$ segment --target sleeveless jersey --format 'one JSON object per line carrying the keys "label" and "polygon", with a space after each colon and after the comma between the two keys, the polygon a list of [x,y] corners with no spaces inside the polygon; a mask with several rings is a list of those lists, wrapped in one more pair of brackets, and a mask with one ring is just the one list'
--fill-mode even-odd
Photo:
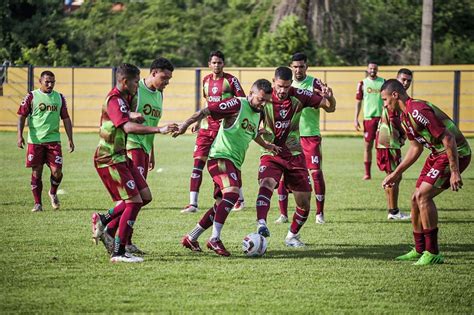
{"label": "sleeveless jersey", "polygon": [[252,140],[257,137],[259,124],[260,123],[261,113],[254,111],[245,97],[239,97],[237,98],[240,102],[240,110],[236,119],[232,126],[226,128],[224,127],[225,123],[222,123],[217,136],[211,147],[209,157],[212,159],[223,158],[232,161],[235,166],[240,170],[245,158],[246,152]]}
{"label": "sleeveless jersey", "polygon": [[[320,109],[310,108],[303,108],[301,115],[299,129],[300,127],[300,136],[320,136]],[[307,90],[312,91],[316,88],[320,89],[322,88],[320,80],[310,76],[306,76],[306,77],[303,81],[299,81],[293,80],[292,85],[293,87]]]}
{"label": "sleeveless jersey", "polygon": [[[134,111],[142,114],[145,118],[143,125],[157,127],[162,115],[163,97],[162,92],[157,90],[155,91],[150,90],[145,84],[144,79],[139,81],[139,85],[136,97],[134,99],[132,105],[132,111]],[[143,135],[137,134],[129,134],[127,138],[127,142],[126,146],[127,150],[134,149],[143,149],[148,154],[150,154],[153,144],[155,134],[147,134]]]}
{"label": "sleeveless jersey", "polygon": [[384,107],[383,108],[376,135],[376,148],[383,149],[400,149],[402,145],[402,138],[404,137],[404,133],[401,126],[400,117],[397,112],[391,112]]}
{"label": "sleeveless jersey", "polygon": [[370,119],[376,117],[380,117],[381,115],[383,105],[383,101],[381,98],[380,90],[385,80],[383,78],[377,77],[374,81],[368,77],[363,80],[363,103],[364,119]]}
{"label": "sleeveless jersey", "polygon": [[60,119],[60,115],[62,103],[62,99],[61,94],[53,90],[51,93],[47,94],[38,89],[31,92],[33,96],[32,103],[32,108],[31,113],[28,117],[28,124],[29,128],[28,137],[28,143],[34,144],[38,144],[50,142],[60,142],[60,135],[59,131]]}

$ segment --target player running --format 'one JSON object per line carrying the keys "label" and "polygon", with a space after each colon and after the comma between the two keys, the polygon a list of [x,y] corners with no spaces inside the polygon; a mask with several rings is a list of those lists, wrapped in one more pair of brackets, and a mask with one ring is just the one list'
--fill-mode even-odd
{"label": "player running", "polygon": [[275,145],[267,143],[258,135],[259,126],[261,119],[261,110],[265,103],[270,101],[272,92],[271,83],[263,78],[254,83],[247,98],[241,97],[232,98],[214,103],[209,102],[207,107],[196,113],[183,123],[173,137],[184,133],[190,125],[200,119],[210,116],[215,120],[223,119],[222,123],[215,141],[211,147],[208,164],[208,170],[214,182],[214,193],[215,203],[202,217],[193,230],[182,238],[181,245],[193,251],[201,251],[197,238],[207,229],[212,226],[212,234],[207,243],[207,247],[222,256],[230,256],[223,244],[220,237],[222,228],[229,213],[239,199],[239,187],[241,187],[241,169],[249,143],[253,140],[270,152],[278,152],[279,148]]}
{"label": "player running", "polygon": [[[150,67],[150,72],[147,77],[139,81],[138,86],[138,90],[131,104],[131,111],[139,113],[144,117],[143,125],[157,127],[161,118],[163,110],[163,91],[172,77],[174,67],[170,61],[165,58],[160,57],[153,61]],[[133,167],[138,168],[142,176],[147,180],[148,171],[153,170],[155,165],[154,142],[155,134],[135,134],[131,133],[127,135],[127,155],[131,160]],[[112,253],[114,245],[114,237],[119,224],[119,217],[110,222],[107,226],[101,239],[109,253]],[[125,248],[128,253],[137,254],[146,254],[132,242],[133,227],[129,239]]]}
{"label": "player running", "polygon": [[127,253],[125,247],[129,238],[138,213],[142,206],[148,204],[151,200],[151,192],[143,176],[126,155],[126,142],[127,134],[133,133],[137,134],[168,133],[176,130],[176,125],[170,125],[163,127],[157,127],[142,125],[144,118],[140,113],[130,112],[130,103],[138,88],[140,71],[136,66],[129,64],[123,64],[117,68],[116,76],[117,84],[109,93],[102,108],[101,123],[99,135],[100,140],[94,156],[95,167],[104,185],[117,205],[104,214],[95,214],[96,220],[93,229],[93,236],[97,243],[103,233],[105,226],[115,218],[120,217],[119,225],[115,237],[115,242],[111,262],[126,262],[131,263],[142,262],[143,258]]}
{"label": "player running", "polygon": [[266,224],[268,211],[270,207],[271,197],[283,174],[287,188],[292,190],[296,203],[296,209],[293,220],[285,240],[285,245],[293,247],[300,247],[305,245],[300,239],[299,231],[307,219],[310,209],[311,187],[305,161],[300,142],[299,124],[302,109],[306,107],[321,108],[328,112],[334,112],[336,104],[331,88],[324,85],[321,91],[313,92],[308,90],[292,88],[292,71],[287,67],[280,67],[276,69],[273,84],[272,102],[265,105],[264,110],[265,116],[264,127],[266,131],[263,135],[263,139],[282,148],[281,152],[277,153],[264,151],[261,157],[258,177],[260,186],[256,203],[257,215],[257,232],[266,237],[271,236]]}
{"label": "player running", "polygon": [[[322,160],[320,124],[320,109],[307,107],[302,110],[299,127],[300,131],[300,141],[305,157],[306,165],[313,180],[316,200],[316,223],[324,224],[324,207],[325,185],[322,169]],[[303,53],[297,53],[292,56],[292,60],[290,67],[293,72],[293,77],[292,86],[296,88],[312,91],[317,90],[321,91],[323,88],[323,83],[318,79],[306,74],[308,68],[307,61],[307,56]],[[278,188],[280,216],[274,223],[284,223],[288,222],[288,192],[285,187],[283,178],[279,184]]]}
{"label": "player running", "polygon": [[28,119],[28,139],[26,165],[27,168],[32,168],[31,183],[31,187],[35,203],[32,212],[39,212],[43,210],[42,203],[42,190],[43,186],[42,181],[43,165],[47,164],[51,172],[50,180],[51,186],[48,194],[50,198],[53,209],[60,209],[60,203],[57,195],[57,191],[63,177],[62,169],[63,161],[59,131],[60,119],[62,119],[69,142],[69,152],[74,152],[73,131],[72,124],[68,114],[66,100],[62,94],[54,90],[55,82],[55,76],[53,72],[49,71],[43,71],[39,78],[40,88],[33,91],[29,92],[22,102],[17,113],[19,115],[18,124],[18,133],[17,146],[23,150],[25,142],[23,134],[26,119]]}
{"label": "player running", "polygon": [[[215,119],[211,115],[204,119],[198,121],[192,132],[198,131],[193,157],[194,163],[190,181],[190,203],[180,212],[185,213],[193,213],[198,211],[198,199],[199,191],[202,181],[202,171],[208,158],[210,148],[216,137],[220,126],[220,121]],[[203,95],[207,102],[212,103],[220,101],[234,96],[239,97],[245,97],[245,94],[237,78],[228,73],[224,72],[225,58],[224,54],[220,51],[212,51],[209,56],[208,64],[212,71],[212,73],[204,77],[203,82]],[[241,210],[244,205],[244,200],[242,190],[239,190],[240,195],[239,200],[235,205],[234,210]]]}
{"label": "player running", "polygon": [[422,265],[439,264],[444,262],[443,256],[439,253],[437,236],[438,230],[438,220],[437,209],[433,199],[439,194],[450,187],[454,191],[458,191],[463,184],[460,174],[467,168],[471,159],[471,150],[468,143],[458,128],[448,116],[436,106],[426,101],[412,99],[407,94],[405,89],[401,83],[394,79],[390,79],[382,85],[381,92],[385,107],[391,111],[401,112],[402,125],[410,142],[410,146],[404,158],[395,170],[382,181],[382,187],[393,186],[401,177],[402,173],[410,167],[421,155],[424,146],[431,150],[431,154],[427,158],[416,184],[416,189],[412,197],[411,208],[411,215],[415,247],[409,252],[395,259],[399,260],[417,260],[416,265]]}

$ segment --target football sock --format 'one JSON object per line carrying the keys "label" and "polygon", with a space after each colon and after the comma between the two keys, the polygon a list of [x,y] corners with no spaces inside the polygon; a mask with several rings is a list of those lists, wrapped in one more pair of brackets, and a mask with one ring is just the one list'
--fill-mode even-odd
{"label": "football sock", "polygon": [[439,253],[438,244],[438,240],[437,236],[438,232],[438,228],[436,227],[437,228],[427,229],[423,229],[424,239],[425,237],[426,251],[436,255]]}
{"label": "football sock", "polygon": [[116,237],[118,236],[121,245],[126,245],[137,216],[140,209],[143,203],[126,203],[125,209],[120,219],[118,230]]}
{"label": "football sock", "polygon": [[323,174],[321,170],[319,170],[312,173],[312,176],[314,184],[314,189],[316,200],[317,215],[318,214],[320,214],[324,212],[324,208],[325,188],[325,183]]}
{"label": "football sock", "polygon": [[202,181],[202,172],[206,162],[199,159],[195,159],[190,182],[190,204],[193,205],[197,205],[198,203],[198,194]]}
{"label": "football sock", "polygon": [[365,175],[369,176],[370,178],[371,174],[371,161],[366,161],[364,162],[365,170]]}
{"label": "football sock", "polygon": [[422,254],[424,252],[425,248],[425,237],[423,232],[419,232],[413,231],[413,234],[415,242],[415,249],[418,253]]}
{"label": "football sock", "polygon": [[120,217],[120,216],[123,212],[125,209],[126,205],[124,201],[121,201],[114,206],[116,207],[110,208],[102,217],[101,215],[101,220],[104,225],[108,225],[109,224],[116,218]]}
{"label": "football sock", "polygon": [[228,192],[229,193],[224,193],[221,201],[217,207],[214,219],[214,226],[216,222],[222,224],[224,224],[227,217],[229,213],[232,209],[240,196],[236,193]]}
{"label": "football sock", "polygon": [[36,204],[42,204],[42,187],[43,187],[41,178],[38,178],[32,175],[31,178],[31,187],[35,203]]}
{"label": "football sock", "polygon": [[294,233],[292,234],[297,234],[308,218],[309,210],[307,211],[298,207],[296,207],[296,208],[290,228],[290,232]]}
{"label": "football sock", "polygon": [[278,190],[277,189],[278,194],[278,198],[279,204],[280,214],[285,216],[288,217],[288,192],[284,184],[284,182],[282,179],[279,183]]}
{"label": "football sock", "polygon": [[61,173],[61,176],[58,178],[56,178],[52,176],[50,177],[50,181],[51,185],[50,192],[53,196],[54,195],[57,193],[57,190],[62,180],[63,176]]}
{"label": "football sock", "polygon": [[239,198],[238,200],[242,202],[243,201],[244,201],[243,189],[241,186],[239,189]]}
{"label": "football sock", "polygon": [[256,203],[257,216],[257,220],[258,220],[262,219],[266,221],[268,212],[270,208],[270,203],[273,192],[273,191],[265,187],[260,187],[259,190]]}
{"label": "football sock", "polygon": [[192,241],[196,241],[199,237],[205,230],[204,228],[199,225],[201,224],[197,224],[194,228],[189,234],[188,232],[189,239]]}
{"label": "football sock", "polygon": [[202,217],[198,224],[205,230],[212,226],[213,222],[214,222],[214,218],[217,207],[218,206],[214,203],[213,207],[210,208]]}

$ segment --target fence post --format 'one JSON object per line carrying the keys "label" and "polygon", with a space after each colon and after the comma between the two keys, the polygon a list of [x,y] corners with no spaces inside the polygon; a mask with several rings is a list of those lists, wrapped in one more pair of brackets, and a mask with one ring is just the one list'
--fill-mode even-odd
{"label": "fence post", "polygon": [[74,125],[74,115],[75,117],[74,108],[74,95],[75,79],[74,74],[76,73],[74,72],[75,68],[74,65],[72,68],[72,81],[71,96],[72,100],[71,101],[71,108],[72,118],[71,116],[72,122],[73,127]]}
{"label": "fence post", "polygon": [[200,87],[201,75],[201,69],[196,69],[195,72],[195,111],[199,111],[200,109],[201,91]]}
{"label": "fence post", "polygon": [[458,71],[454,71],[454,81],[453,102],[453,120],[455,124],[459,127],[459,113],[460,87],[461,71],[457,70]]}
{"label": "fence post", "polygon": [[27,93],[28,93],[34,89],[34,67],[32,65],[28,65],[28,72]]}
{"label": "fence post", "polygon": [[112,87],[113,89],[116,85],[116,73],[117,69],[116,67],[112,67]]}

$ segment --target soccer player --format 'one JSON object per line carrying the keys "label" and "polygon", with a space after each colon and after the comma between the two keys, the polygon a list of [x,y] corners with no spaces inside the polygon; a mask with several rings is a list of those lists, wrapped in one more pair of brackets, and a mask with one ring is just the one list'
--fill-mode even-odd
{"label": "soccer player", "polygon": [[[207,161],[210,148],[217,135],[220,125],[220,121],[215,119],[209,114],[205,119],[198,121],[195,127],[193,127],[193,131],[198,132],[193,156],[194,162],[190,180],[190,203],[180,212],[185,213],[193,213],[198,211],[198,199],[199,191],[202,181],[202,171]],[[237,78],[228,73],[224,72],[225,58],[224,54],[220,51],[212,51],[209,56],[208,65],[213,72],[203,78],[203,95],[207,102],[219,102],[224,99],[234,96],[239,97],[245,97],[245,94]],[[240,196],[239,199],[233,210],[241,210],[244,205],[242,190],[239,191]]]}
{"label": "soccer player", "polygon": [[[299,128],[300,130],[300,140],[309,173],[313,180],[316,200],[316,223],[324,224],[324,207],[325,183],[321,166],[322,160],[320,124],[320,108],[308,108],[302,109]],[[316,90],[321,91],[323,88],[323,83],[318,79],[306,74],[308,68],[307,61],[307,56],[300,52],[293,55],[290,67],[293,72],[293,77],[292,86],[296,88],[312,91]],[[288,192],[285,187],[284,180],[281,180],[278,187],[280,216],[274,223],[284,223],[288,222]]]}
{"label": "soccer player", "polygon": [[365,174],[363,178],[365,180],[371,180],[372,149],[378,125],[381,115],[383,104],[380,95],[380,89],[385,80],[377,76],[378,70],[378,64],[369,61],[367,69],[368,76],[362,81],[360,81],[357,88],[355,116],[354,125],[356,130],[360,131],[359,116],[362,100],[364,104],[364,119],[363,123],[364,135],[364,158]]}
{"label": "soccer player", "polygon": [[410,146],[403,160],[392,173],[388,174],[382,183],[383,187],[392,186],[400,180],[402,173],[410,167],[421,155],[424,146],[430,149],[431,153],[426,160],[424,166],[416,183],[416,188],[411,201],[411,216],[415,246],[410,252],[396,258],[398,260],[417,260],[416,265],[426,265],[443,263],[444,259],[438,248],[438,220],[437,209],[433,199],[446,189],[450,188],[454,191],[458,191],[463,185],[461,174],[469,165],[471,158],[471,150],[468,143],[456,125],[444,112],[434,105],[426,101],[412,99],[407,94],[405,89],[401,83],[394,79],[390,79],[382,85],[381,92],[385,107],[391,111],[397,111],[401,113],[402,125],[410,142]]}
{"label": "soccer player", "polygon": [[306,165],[300,142],[299,124],[301,112],[304,107],[322,108],[329,113],[335,111],[336,101],[330,88],[324,85],[321,91],[315,92],[303,89],[297,89],[291,86],[292,82],[292,70],[287,67],[278,67],[275,72],[273,83],[272,101],[264,106],[265,119],[263,139],[282,148],[281,152],[277,154],[265,150],[261,157],[258,177],[260,186],[256,203],[257,215],[257,232],[266,237],[271,236],[266,224],[267,216],[273,191],[277,186],[283,174],[286,187],[292,191],[296,202],[296,210],[288,233],[285,240],[285,245],[293,247],[300,247],[305,245],[300,239],[299,231],[307,219],[310,209],[311,187]]}
{"label": "soccer player", "polygon": [[119,225],[115,237],[115,244],[110,262],[126,262],[130,263],[143,262],[142,258],[126,252],[125,247],[129,239],[132,228],[140,208],[151,201],[151,193],[143,176],[126,155],[126,144],[127,134],[137,134],[168,133],[175,130],[176,126],[170,125],[163,127],[157,127],[142,125],[144,118],[142,114],[130,111],[130,103],[138,88],[140,71],[136,66],[129,64],[123,64],[118,67],[116,74],[117,85],[109,92],[102,108],[101,123],[99,135],[100,140],[94,156],[94,163],[97,171],[104,185],[117,205],[106,213],[93,215],[96,219],[93,228],[93,236],[97,243],[104,231],[105,226],[115,218],[120,217]]}
{"label": "soccer player", "polygon": [[[401,124],[399,112],[390,111],[384,107],[380,119],[376,135],[376,147],[377,165],[380,170],[389,174],[401,163],[401,146],[403,146],[406,137]],[[410,219],[410,215],[407,215],[401,212],[398,207],[399,181],[392,186],[386,186],[385,189],[386,199],[387,197],[388,213],[387,218],[390,220],[405,220]],[[397,79],[403,86],[407,91],[412,81],[412,73],[409,69],[401,68],[397,75]]]}
{"label": "soccer player", "polygon": [[62,119],[69,143],[69,152],[74,152],[73,131],[72,124],[68,114],[66,100],[62,94],[54,90],[55,82],[55,76],[53,72],[49,71],[43,71],[39,77],[40,88],[29,92],[23,100],[17,113],[19,115],[18,124],[18,130],[17,146],[23,150],[25,142],[23,135],[26,118],[29,126],[26,165],[27,168],[32,168],[31,187],[35,203],[32,212],[38,212],[43,210],[42,203],[42,181],[43,165],[47,164],[51,172],[50,180],[51,186],[48,194],[50,198],[53,209],[60,209],[60,203],[57,195],[57,191],[63,177],[62,168],[63,161],[59,131],[60,119]]}
{"label": "soccer player", "polygon": [[[145,120],[143,125],[156,127],[161,119],[163,108],[163,91],[172,77],[174,67],[170,61],[165,58],[160,57],[153,61],[150,67],[150,72],[147,77],[139,81],[138,87],[138,91],[131,104],[131,111],[142,114]],[[147,180],[148,171],[153,169],[155,165],[154,142],[154,138],[155,134],[136,134],[130,133],[127,137],[127,155],[131,160],[134,167],[138,169],[143,177]],[[111,253],[113,249],[114,238],[119,222],[120,218],[116,218],[108,224],[101,239],[107,250]],[[131,240],[133,232],[133,228],[129,239],[125,248],[127,252],[134,254],[144,254]]]}
{"label": "soccer player", "polygon": [[197,238],[207,229],[212,226],[212,234],[207,243],[207,247],[219,255],[224,256],[230,255],[223,244],[220,237],[222,228],[229,213],[239,199],[239,187],[241,187],[241,168],[250,142],[254,140],[270,152],[278,152],[279,148],[275,145],[266,142],[258,135],[262,106],[271,100],[272,87],[270,82],[264,79],[260,79],[253,84],[248,97],[236,97],[227,99],[220,102],[209,102],[207,107],[194,114],[179,127],[179,131],[175,132],[173,136],[177,136],[184,133],[191,124],[207,116],[212,116],[215,120],[223,119],[217,136],[210,149],[209,160],[207,164],[208,170],[214,182],[214,192],[215,204],[204,214],[199,222],[191,232],[182,238],[181,244],[193,251],[201,251]]}

